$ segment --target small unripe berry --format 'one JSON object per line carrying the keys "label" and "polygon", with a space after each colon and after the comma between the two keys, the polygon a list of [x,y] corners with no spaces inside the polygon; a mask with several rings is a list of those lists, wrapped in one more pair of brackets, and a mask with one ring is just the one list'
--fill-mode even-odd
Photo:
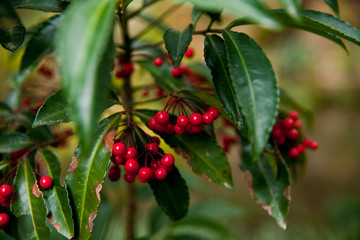
{"label": "small unripe berry", "polygon": [[10,216],[9,218],[8,214],[4,213],[0,213],[0,228],[4,228],[9,222],[10,220]]}
{"label": "small unripe berry", "polygon": [[0,195],[6,199],[9,199],[10,198],[13,191],[11,186],[7,184],[5,184],[1,186],[0,189]]}
{"label": "small unripe berry", "polygon": [[158,67],[160,67],[163,63],[163,59],[161,58],[156,58],[155,60],[154,58],[153,64]]}
{"label": "small unripe berry", "polygon": [[176,78],[180,78],[182,75],[182,71],[181,70],[177,68],[178,69],[172,68],[171,72],[172,76]]}
{"label": "small unripe berry", "polygon": [[195,114],[191,114],[190,117],[190,121],[191,125],[197,126],[198,125],[202,124],[202,115],[198,113],[193,113]]}
{"label": "small unripe berry", "polygon": [[156,122],[161,125],[167,125],[167,124],[169,121],[169,114],[165,111],[160,111],[156,113],[155,118]]}
{"label": "small unripe berry", "polygon": [[139,163],[133,159],[130,159],[126,161],[124,168],[125,171],[129,173],[137,173],[139,169]]}
{"label": "small unripe berry", "polygon": [[206,125],[210,125],[212,124],[214,120],[213,116],[209,113],[205,113],[202,118],[203,118],[203,123]]}
{"label": "small unripe berry", "polygon": [[166,169],[162,168],[160,168],[156,170],[155,173],[155,178],[159,180],[162,180],[166,178],[167,174],[167,173]]}
{"label": "small unripe berry", "polygon": [[116,165],[112,165],[109,170],[108,177],[110,180],[114,182],[119,180],[121,176],[121,169]]}
{"label": "small unripe berry", "polygon": [[125,144],[121,142],[118,142],[114,144],[113,147],[112,151],[113,155],[121,155],[125,153],[126,149],[126,148]]}
{"label": "small unripe berry", "polygon": [[185,129],[188,126],[189,122],[190,122],[188,117],[184,115],[182,115],[178,117],[177,120],[177,125],[180,127]]}
{"label": "small unripe berry", "polygon": [[129,147],[126,151],[126,154],[125,158],[128,159],[132,159],[136,158],[138,154],[137,149],[133,147]]}
{"label": "small unripe berry", "polygon": [[41,188],[46,189],[50,189],[53,185],[53,179],[52,181],[51,177],[47,176],[43,176],[40,180],[39,183]]}

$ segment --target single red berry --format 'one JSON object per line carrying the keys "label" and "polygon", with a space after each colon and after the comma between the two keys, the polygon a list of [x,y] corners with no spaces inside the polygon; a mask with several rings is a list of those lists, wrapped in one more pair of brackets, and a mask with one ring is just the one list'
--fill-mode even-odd
{"label": "single red berry", "polygon": [[182,74],[187,74],[185,75],[189,74],[189,71],[187,66],[182,65],[181,64],[178,68]]}
{"label": "single red berry", "polygon": [[159,167],[156,162],[157,161],[151,161],[150,164],[150,168],[154,170],[158,169]]}
{"label": "single red berry", "polygon": [[139,169],[139,173],[138,174],[140,178],[146,181],[152,180],[151,179],[153,176],[153,170],[151,168],[145,167],[143,167]]}
{"label": "single red berry", "polygon": [[0,195],[6,199],[9,199],[10,198],[13,191],[11,186],[7,184],[5,184],[1,186],[0,189]]}
{"label": "single red berry", "polygon": [[190,115],[190,121],[191,125],[197,126],[201,124],[202,124],[202,115],[198,113],[194,113]]}
{"label": "single red berry", "polygon": [[158,145],[160,144],[160,139],[156,136],[152,136],[151,139],[152,137],[152,141]]}
{"label": "single red berry", "polygon": [[209,113],[205,113],[202,117],[203,119],[203,123],[206,125],[210,125],[212,124],[214,120],[213,116]]}
{"label": "single red berry", "polygon": [[154,130],[161,132],[165,132],[167,128],[167,125],[163,125],[156,123],[156,129]]}
{"label": "single red berry", "polygon": [[116,78],[122,78],[126,77],[126,75],[122,69],[121,70],[117,70],[115,73]]}
{"label": "single red berry", "polygon": [[155,119],[155,117],[153,117],[149,119],[148,123],[148,127],[152,130],[156,130],[156,127],[157,123]]}
{"label": "single red berry", "polygon": [[286,137],[290,140],[295,141],[297,138],[298,140],[299,134],[298,130],[294,129],[296,128],[293,128],[289,130],[286,132]]}
{"label": "single red berry", "polygon": [[287,129],[290,129],[294,127],[295,125],[295,121],[293,119],[289,118],[285,118],[282,122],[282,126]]}
{"label": "single red berry", "polygon": [[158,67],[162,66],[163,62],[163,59],[161,58],[157,58],[153,60],[153,64]]}
{"label": "single red berry", "polygon": [[9,215],[5,213],[0,213],[0,228],[3,228],[9,223],[10,219]]}
{"label": "single red berry", "polygon": [[147,143],[145,147],[147,151],[148,150],[156,153],[159,151],[159,148],[157,144],[155,143],[149,143],[148,145]]}
{"label": "single red berry", "polygon": [[134,173],[128,173],[130,172],[124,174],[124,180],[129,183],[133,182],[135,180],[136,174]]}
{"label": "single red berry", "polygon": [[136,158],[138,154],[137,149],[133,147],[129,147],[126,152],[126,154],[125,158],[128,159],[132,159]]}
{"label": "single red berry", "polygon": [[294,120],[295,121],[299,119],[299,113],[297,111],[293,110],[294,111],[290,111],[288,114],[288,116]]}
{"label": "single red berry", "polygon": [[276,143],[279,145],[283,145],[286,141],[286,140],[285,136],[283,136],[281,137],[277,139],[276,138]]}
{"label": "single red berry", "polygon": [[7,199],[0,195],[0,203],[7,201]]}
{"label": "single red berry", "polygon": [[300,154],[304,152],[305,150],[305,146],[302,144],[300,144],[296,146],[299,151]]}
{"label": "single red berry", "polygon": [[51,177],[47,176],[43,176],[40,180],[39,183],[41,188],[46,189],[50,189],[53,185],[53,179],[52,181]]}
{"label": "single red berry", "polygon": [[311,140],[307,138],[303,141],[303,145],[308,148],[310,148],[312,144],[312,140]]}
{"label": "single red berry", "polygon": [[142,183],[147,183],[149,181],[142,179],[138,174],[138,180]]}
{"label": "single red berry", "polygon": [[301,129],[303,125],[301,120],[297,119],[299,120],[296,120],[294,124],[296,128]]}
{"label": "single red berry", "polygon": [[180,127],[185,129],[188,125],[190,123],[189,119],[190,118],[184,115],[182,115],[178,117],[177,120],[177,125]]}
{"label": "single red berry", "polygon": [[184,129],[180,127],[176,124],[174,127],[174,132],[179,135],[181,135],[185,133],[185,129]]}
{"label": "single red berry", "polygon": [[167,134],[173,134],[174,132],[174,125],[170,123],[168,123],[166,130],[164,132]]}
{"label": "single red berry", "polygon": [[314,141],[312,141],[310,146],[309,147],[310,149],[315,150],[318,148],[318,142]]}
{"label": "single red berry", "polygon": [[114,182],[119,180],[121,176],[121,169],[116,165],[112,165],[109,170],[108,174],[108,178],[112,181]]}
{"label": "single red berry", "polygon": [[165,154],[161,159],[161,165],[166,168],[166,167],[170,167],[173,166],[175,159],[173,156],[174,155],[169,154]]}
{"label": "single red berry", "polygon": [[139,169],[139,164],[136,160],[132,159],[130,159],[126,161],[124,168],[125,171],[129,173],[137,173]]}
{"label": "single red berry", "polygon": [[11,207],[10,206],[11,204],[11,200],[9,198],[8,200],[1,202],[0,205],[5,208]]}
{"label": "single red berry", "polygon": [[130,76],[132,73],[134,69],[132,64],[133,63],[129,62],[124,64],[122,69],[124,73],[126,76]]}
{"label": "single red berry", "polygon": [[113,156],[114,155],[123,155],[125,153],[126,149],[126,145],[124,143],[120,142],[115,142],[117,143],[114,143],[112,151]]}
{"label": "single red berry", "polygon": [[148,89],[144,89],[142,92],[142,96],[145,97],[149,95],[149,90]]}
{"label": "single red berry", "polygon": [[188,47],[187,51],[185,52],[185,56],[189,58],[191,58],[193,56],[194,52],[193,48],[192,47]]}
{"label": "single red berry", "polygon": [[283,134],[281,130],[282,129],[276,128],[275,127],[271,133],[271,137],[274,139],[278,139],[282,137],[283,135]]}
{"label": "single red berry", "polygon": [[294,159],[298,157],[299,157],[300,153],[298,148],[294,147],[295,148],[290,148],[288,152],[289,157]]}
{"label": "single red berry", "polygon": [[194,134],[193,129],[192,131],[192,126],[194,125],[189,124],[186,128],[186,133],[191,135]]}
{"label": "single red berry", "polygon": [[191,127],[193,133],[198,133],[202,131],[203,127],[203,126],[201,123],[200,125],[192,126]]}
{"label": "single red berry", "polygon": [[214,120],[218,118],[219,117],[219,113],[217,109],[213,107],[211,107],[206,111],[209,113],[213,116]]}
{"label": "single red berry", "polygon": [[167,124],[169,121],[169,114],[165,111],[160,111],[156,113],[155,118],[156,122],[161,125],[167,125]]}
{"label": "single red berry", "polygon": [[182,75],[182,71],[178,68],[174,69],[176,68],[172,68],[171,72],[172,76],[176,78],[180,78]]}
{"label": "single red berry", "polygon": [[155,178],[159,180],[162,180],[166,178],[167,174],[167,172],[165,168],[160,168],[156,170],[155,173]]}
{"label": "single red berry", "polygon": [[112,155],[111,159],[114,164],[119,165],[123,165],[125,162],[125,158],[121,155]]}

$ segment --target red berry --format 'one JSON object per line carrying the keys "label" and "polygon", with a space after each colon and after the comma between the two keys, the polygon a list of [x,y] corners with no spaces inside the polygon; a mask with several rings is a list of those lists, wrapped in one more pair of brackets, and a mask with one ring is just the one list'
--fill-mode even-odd
{"label": "red berry", "polygon": [[10,185],[6,184],[5,184],[1,186],[0,189],[0,195],[6,199],[9,199],[10,198],[13,191],[12,192],[12,187]]}
{"label": "red berry", "polygon": [[182,115],[178,117],[177,120],[177,125],[180,127],[185,129],[188,126],[189,122],[190,122],[188,117],[184,115]]}
{"label": "red berry", "polygon": [[52,181],[51,177],[47,176],[43,176],[40,180],[39,183],[41,188],[46,189],[50,189],[53,185],[53,179]]}
{"label": "red berry", "polygon": [[194,52],[193,48],[192,47],[188,47],[187,51],[185,52],[185,56],[189,58],[191,58],[193,56]]}
{"label": "red berry", "polygon": [[147,183],[149,181],[142,179],[138,174],[138,180],[142,183]]}
{"label": "red berry", "polygon": [[122,69],[123,73],[127,76],[130,76],[134,69],[133,70],[133,66],[131,62],[126,63],[124,64]]}
{"label": "red berry", "polygon": [[113,145],[112,154],[115,155],[123,155],[125,153],[126,149],[126,148],[125,144],[121,142],[118,142]]}
{"label": "red berry", "polygon": [[152,139],[152,141],[156,143],[158,146],[160,144],[160,140],[157,136],[153,136]]}
{"label": "red berry", "polygon": [[202,124],[195,126],[191,126],[191,128],[193,133],[198,133],[202,131],[203,127],[203,125]]}
{"label": "red berry", "polygon": [[286,141],[286,140],[285,136],[281,136],[280,138],[276,139],[277,144],[279,145],[283,145]]}
{"label": "red berry", "polygon": [[122,78],[126,77],[126,76],[123,70],[118,70],[115,72],[115,76],[118,78]]}
{"label": "red berry", "polygon": [[169,154],[165,154],[161,159],[161,165],[164,167],[169,167],[173,166],[175,159],[173,156],[174,155]]}
{"label": "red berry", "polygon": [[151,161],[150,164],[150,168],[154,170],[158,169],[159,167],[155,161]]}
{"label": "red berry", "polygon": [[177,69],[173,68],[172,68],[171,72],[172,76],[176,78],[180,78],[182,76],[182,72],[178,67]]}
{"label": "red berry", "polygon": [[170,123],[168,123],[166,130],[164,132],[167,134],[173,134],[174,132],[174,125]]}
{"label": "red berry", "polygon": [[194,134],[193,129],[192,131],[192,126],[194,125],[189,124],[186,128],[186,133],[191,135]]}
{"label": "red berry", "polygon": [[300,153],[298,148],[294,147],[295,148],[290,148],[288,152],[289,157],[294,159],[298,157],[299,157]]}
{"label": "red berry", "polygon": [[294,128],[291,129],[286,132],[286,137],[290,140],[294,141],[294,140],[298,139],[299,135],[299,132]]}
{"label": "red berry", "polygon": [[169,114],[167,112],[163,111],[160,111],[156,113],[155,118],[156,122],[161,125],[167,125],[167,124],[169,121]]}
{"label": "red berry", "polygon": [[130,159],[126,161],[124,168],[125,171],[129,173],[137,173],[139,169],[139,163],[133,159]]}
{"label": "red berry", "polygon": [[162,168],[160,168],[156,170],[155,173],[155,178],[159,180],[163,180],[165,177],[166,179],[167,173],[166,169]]}
{"label": "red berry", "polygon": [[181,64],[178,68],[182,74],[188,74],[189,72],[187,66],[182,65]]}
{"label": "red berry", "polygon": [[125,158],[121,155],[112,155],[111,159],[113,163],[117,165],[121,165],[125,163]]}
{"label": "red berry", "polygon": [[162,65],[163,63],[163,59],[161,58],[156,58],[155,60],[154,58],[153,64],[158,67]]}
{"label": "red berry", "polygon": [[6,208],[10,207],[11,204],[11,200],[9,199],[0,203],[1,206]]}
{"label": "red berry", "polygon": [[147,150],[157,153],[159,151],[159,147],[158,146],[156,143],[150,143],[146,145],[146,150]]}
{"label": "red berry", "polygon": [[297,119],[299,120],[296,120],[294,124],[296,128],[301,129],[303,125],[301,120]]}
{"label": "red berry", "polygon": [[294,120],[290,118],[287,118],[282,121],[282,126],[287,129],[290,129],[294,127],[295,125],[295,124]]}
{"label": "red berry", "polygon": [[209,113],[213,116],[214,120],[218,118],[219,114],[218,110],[216,108],[212,107],[211,107],[206,111]]}
{"label": "red berry", "polygon": [[197,126],[201,124],[202,124],[202,115],[198,113],[193,113],[195,114],[191,114],[190,117],[190,121],[191,125]]}
{"label": "red berry", "polygon": [[282,131],[280,130],[282,129],[276,128],[275,127],[271,133],[271,137],[275,139],[278,139],[282,137],[283,135]]}
{"label": "red berry", "polygon": [[110,180],[114,182],[119,180],[121,176],[121,169],[116,165],[112,165],[109,170],[108,177]]}
{"label": "red berry", "polygon": [[312,144],[312,141],[311,140],[307,138],[307,140],[306,138],[303,142],[303,145],[308,148],[310,148]]}
{"label": "red berry", "polygon": [[203,119],[203,123],[206,125],[210,125],[212,124],[214,120],[213,116],[209,113],[205,113],[202,117]]}
{"label": "red berry", "polygon": [[136,174],[132,173],[125,173],[124,176],[124,180],[129,183],[133,182],[135,180]]}
{"label": "red berry", "polygon": [[157,121],[156,123],[155,117],[153,117],[149,119],[148,123],[148,127],[153,130],[156,130]]}
{"label": "red berry", "polygon": [[10,220],[10,216],[9,218],[8,214],[4,213],[0,213],[0,228],[4,228],[9,222]]}
{"label": "red berry", "polygon": [[148,89],[144,89],[142,92],[142,96],[145,97],[149,95],[149,90]]}
{"label": "red berry", "polygon": [[297,149],[298,149],[300,154],[304,152],[305,150],[305,146],[303,144],[299,144],[298,146],[297,144]]}
{"label": "red berry", "polygon": [[138,154],[137,149],[133,147],[129,147],[126,152],[126,154],[125,158],[128,159],[132,159],[136,158]]}
{"label": "red berry", "polygon": [[288,116],[294,120],[294,121],[299,119],[299,113],[297,111],[293,110],[294,111],[290,111],[288,114]]}
{"label": "red berry", "polygon": [[139,169],[139,171],[138,176],[143,180],[147,181],[151,180],[151,179],[153,176],[153,170],[151,168],[145,167],[143,167]]}
{"label": "red berry", "polygon": [[310,146],[309,147],[310,149],[315,150],[318,148],[318,142],[314,141],[312,141]]}
{"label": "red berry", "polygon": [[174,132],[179,135],[181,135],[185,133],[185,129],[184,129],[180,127],[176,124],[174,127]]}

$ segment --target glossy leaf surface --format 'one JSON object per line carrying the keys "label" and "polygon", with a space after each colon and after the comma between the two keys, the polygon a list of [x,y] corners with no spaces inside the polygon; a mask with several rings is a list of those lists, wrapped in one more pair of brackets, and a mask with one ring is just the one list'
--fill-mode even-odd
{"label": "glossy leaf surface", "polygon": [[47,12],[60,12],[64,11],[68,4],[66,1],[60,0],[11,0],[11,3],[14,8],[25,9],[37,10]]}
{"label": "glossy leaf surface", "polygon": [[9,132],[11,133],[6,133],[1,136],[0,139],[0,153],[10,153],[31,145],[33,143],[30,139],[26,134],[18,132]]}

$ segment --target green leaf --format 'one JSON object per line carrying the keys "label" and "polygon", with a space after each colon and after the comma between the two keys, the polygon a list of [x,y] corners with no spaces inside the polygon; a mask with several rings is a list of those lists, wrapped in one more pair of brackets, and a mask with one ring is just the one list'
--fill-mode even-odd
{"label": "green leaf", "polygon": [[49,228],[45,225],[46,213],[46,209],[45,204],[42,197],[42,194],[36,182],[35,176],[32,169],[28,159],[24,159],[18,167],[14,182],[14,190],[17,194],[17,198],[14,199],[11,204],[11,210],[15,216],[19,217],[22,215],[30,215],[31,217],[34,230],[33,234],[28,239],[48,239],[50,236],[50,232]]}
{"label": "green leaf", "polygon": [[339,10],[338,1],[336,0],[322,0],[329,6],[330,6],[333,11],[338,15],[339,15]]}
{"label": "green leaf", "polygon": [[194,31],[194,27],[192,24],[188,24],[190,25],[183,31],[178,31],[174,29],[170,28],[166,30],[163,36],[165,47],[167,50],[171,59],[174,68],[177,68],[179,65],[192,40],[192,35]]}
{"label": "green leaf", "polygon": [[296,21],[301,21],[302,15],[301,17],[301,12],[300,5],[301,1],[297,0],[278,0],[279,3],[285,8],[287,12],[290,16],[291,17]]}
{"label": "green leaf", "polygon": [[182,218],[187,214],[189,205],[189,194],[187,186],[185,180],[181,176],[177,168],[175,166],[165,180],[158,180],[156,179],[149,182],[149,186],[150,185],[156,200],[159,206],[170,219],[174,221],[178,220]]}
{"label": "green leaf", "polygon": [[60,12],[64,11],[68,4],[67,2],[60,0],[11,0],[11,3],[14,8],[25,9],[37,10],[47,12]]}
{"label": "green leaf", "polygon": [[227,30],[224,30],[223,35],[227,52],[229,70],[233,87],[236,94],[235,100],[240,105],[241,111],[247,125],[249,134],[249,139],[253,147],[253,159],[259,156],[267,142],[270,132],[278,114],[279,94],[277,79],[269,61],[259,45],[252,39],[244,33],[238,33]]}
{"label": "green leaf", "polygon": [[74,1],[66,12],[57,36],[56,47],[62,80],[62,85],[66,87],[68,102],[73,119],[74,119],[82,146],[86,151],[90,150],[89,147],[94,136],[94,129],[98,121],[101,114],[105,109],[107,100],[109,86],[111,78],[111,69],[115,52],[113,38],[112,34],[115,5],[113,0],[88,0],[86,1]]}
{"label": "green leaf", "polygon": [[169,64],[165,63],[162,66],[158,67],[154,66],[153,62],[150,60],[146,60],[148,61],[138,61],[138,64],[152,75],[155,80],[156,84],[158,85],[165,90],[170,93],[177,91],[185,87],[185,85],[183,79],[179,79],[175,78],[171,75],[171,68],[172,68]]}
{"label": "green leaf", "polygon": [[7,104],[3,102],[0,102],[0,117],[8,117],[12,115],[11,110]]}
{"label": "green leaf", "polygon": [[108,136],[107,133],[118,127],[119,118],[118,115],[113,115],[108,118],[104,119],[98,126],[95,132],[95,136],[91,140],[91,144],[90,151],[84,151],[84,150],[81,144],[76,151],[70,168],[69,173],[66,177],[66,182],[71,198],[73,205],[75,228],[75,234],[79,236],[79,239],[87,239],[90,237],[93,226],[93,221],[96,216],[101,199],[100,198],[100,192],[107,168],[110,162],[111,153],[106,147],[104,140]]}
{"label": "green leaf", "polygon": [[36,33],[32,37],[28,43],[24,54],[22,58],[19,73],[15,76],[15,80],[20,86],[38,65],[42,58],[46,55],[52,52],[54,47],[53,44],[57,30],[63,15],[56,15],[40,25]]}
{"label": "green leaf", "polygon": [[262,154],[257,162],[252,161],[252,147],[249,143],[243,142],[242,151],[242,159],[241,168],[245,173],[245,178],[248,182],[248,183],[252,197],[273,217],[282,228],[286,229],[286,218],[289,206],[290,194],[290,187],[291,183],[288,169],[285,163],[274,160],[277,164],[277,174],[276,174],[266,158]]}
{"label": "green leaf", "polygon": [[17,14],[12,7],[8,0],[2,0],[0,3],[0,42],[3,47],[8,50],[14,51],[23,43],[26,29],[22,24]]}
{"label": "green leaf", "polygon": [[47,170],[46,175],[51,177],[53,180],[53,187],[48,190],[44,190],[43,192],[46,198],[51,216],[52,217],[50,221],[54,227],[58,230],[58,232],[69,239],[74,236],[74,223],[72,217],[72,212],[70,206],[68,195],[66,188],[66,186],[62,186],[59,181],[60,177],[61,169],[60,163],[58,159],[54,153],[48,149],[42,149],[37,152],[36,160],[40,165],[45,163]]}
{"label": "green leaf", "polygon": [[246,137],[247,130],[241,113],[240,104],[237,100],[237,89],[233,87],[231,77],[229,71],[228,64],[227,55],[224,42],[222,38],[216,35],[207,35],[205,39],[204,57],[207,65],[211,71],[213,84],[215,89],[216,95],[224,111],[229,117],[231,121],[237,128],[241,133],[243,137]]}
{"label": "green leaf", "polygon": [[50,125],[63,122],[67,122],[71,121],[67,108],[66,103],[66,98],[64,90],[59,90],[45,100],[43,105],[40,107],[38,111],[35,119],[33,123],[32,127],[36,127],[44,125]]}
{"label": "green leaf", "polygon": [[3,134],[0,138],[0,153],[10,153],[31,145],[33,143],[32,142],[26,134],[18,132],[10,132]]}
{"label": "green leaf", "polygon": [[[217,143],[215,139],[204,132],[196,135],[168,135],[164,133],[158,133],[169,146],[175,149],[180,154],[188,160],[194,172],[199,175],[205,176],[214,183],[223,185],[228,188],[232,189],[233,185],[230,166],[224,153]],[[137,109],[138,115],[143,122],[147,124],[148,120],[156,114],[157,111],[141,109]]]}
{"label": "green leaf", "polygon": [[236,17],[244,16],[245,15],[250,17],[251,22],[262,25],[265,27],[273,29],[277,29],[281,28],[281,24],[279,23],[277,19],[272,16],[271,15],[266,8],[260,1],[248,0],[213,0],[209,1],[199,0],[172,0],[175,2],[190,2],[196,7],[206,11],[213,12],[220,12],[223,10],[231,14]]}

